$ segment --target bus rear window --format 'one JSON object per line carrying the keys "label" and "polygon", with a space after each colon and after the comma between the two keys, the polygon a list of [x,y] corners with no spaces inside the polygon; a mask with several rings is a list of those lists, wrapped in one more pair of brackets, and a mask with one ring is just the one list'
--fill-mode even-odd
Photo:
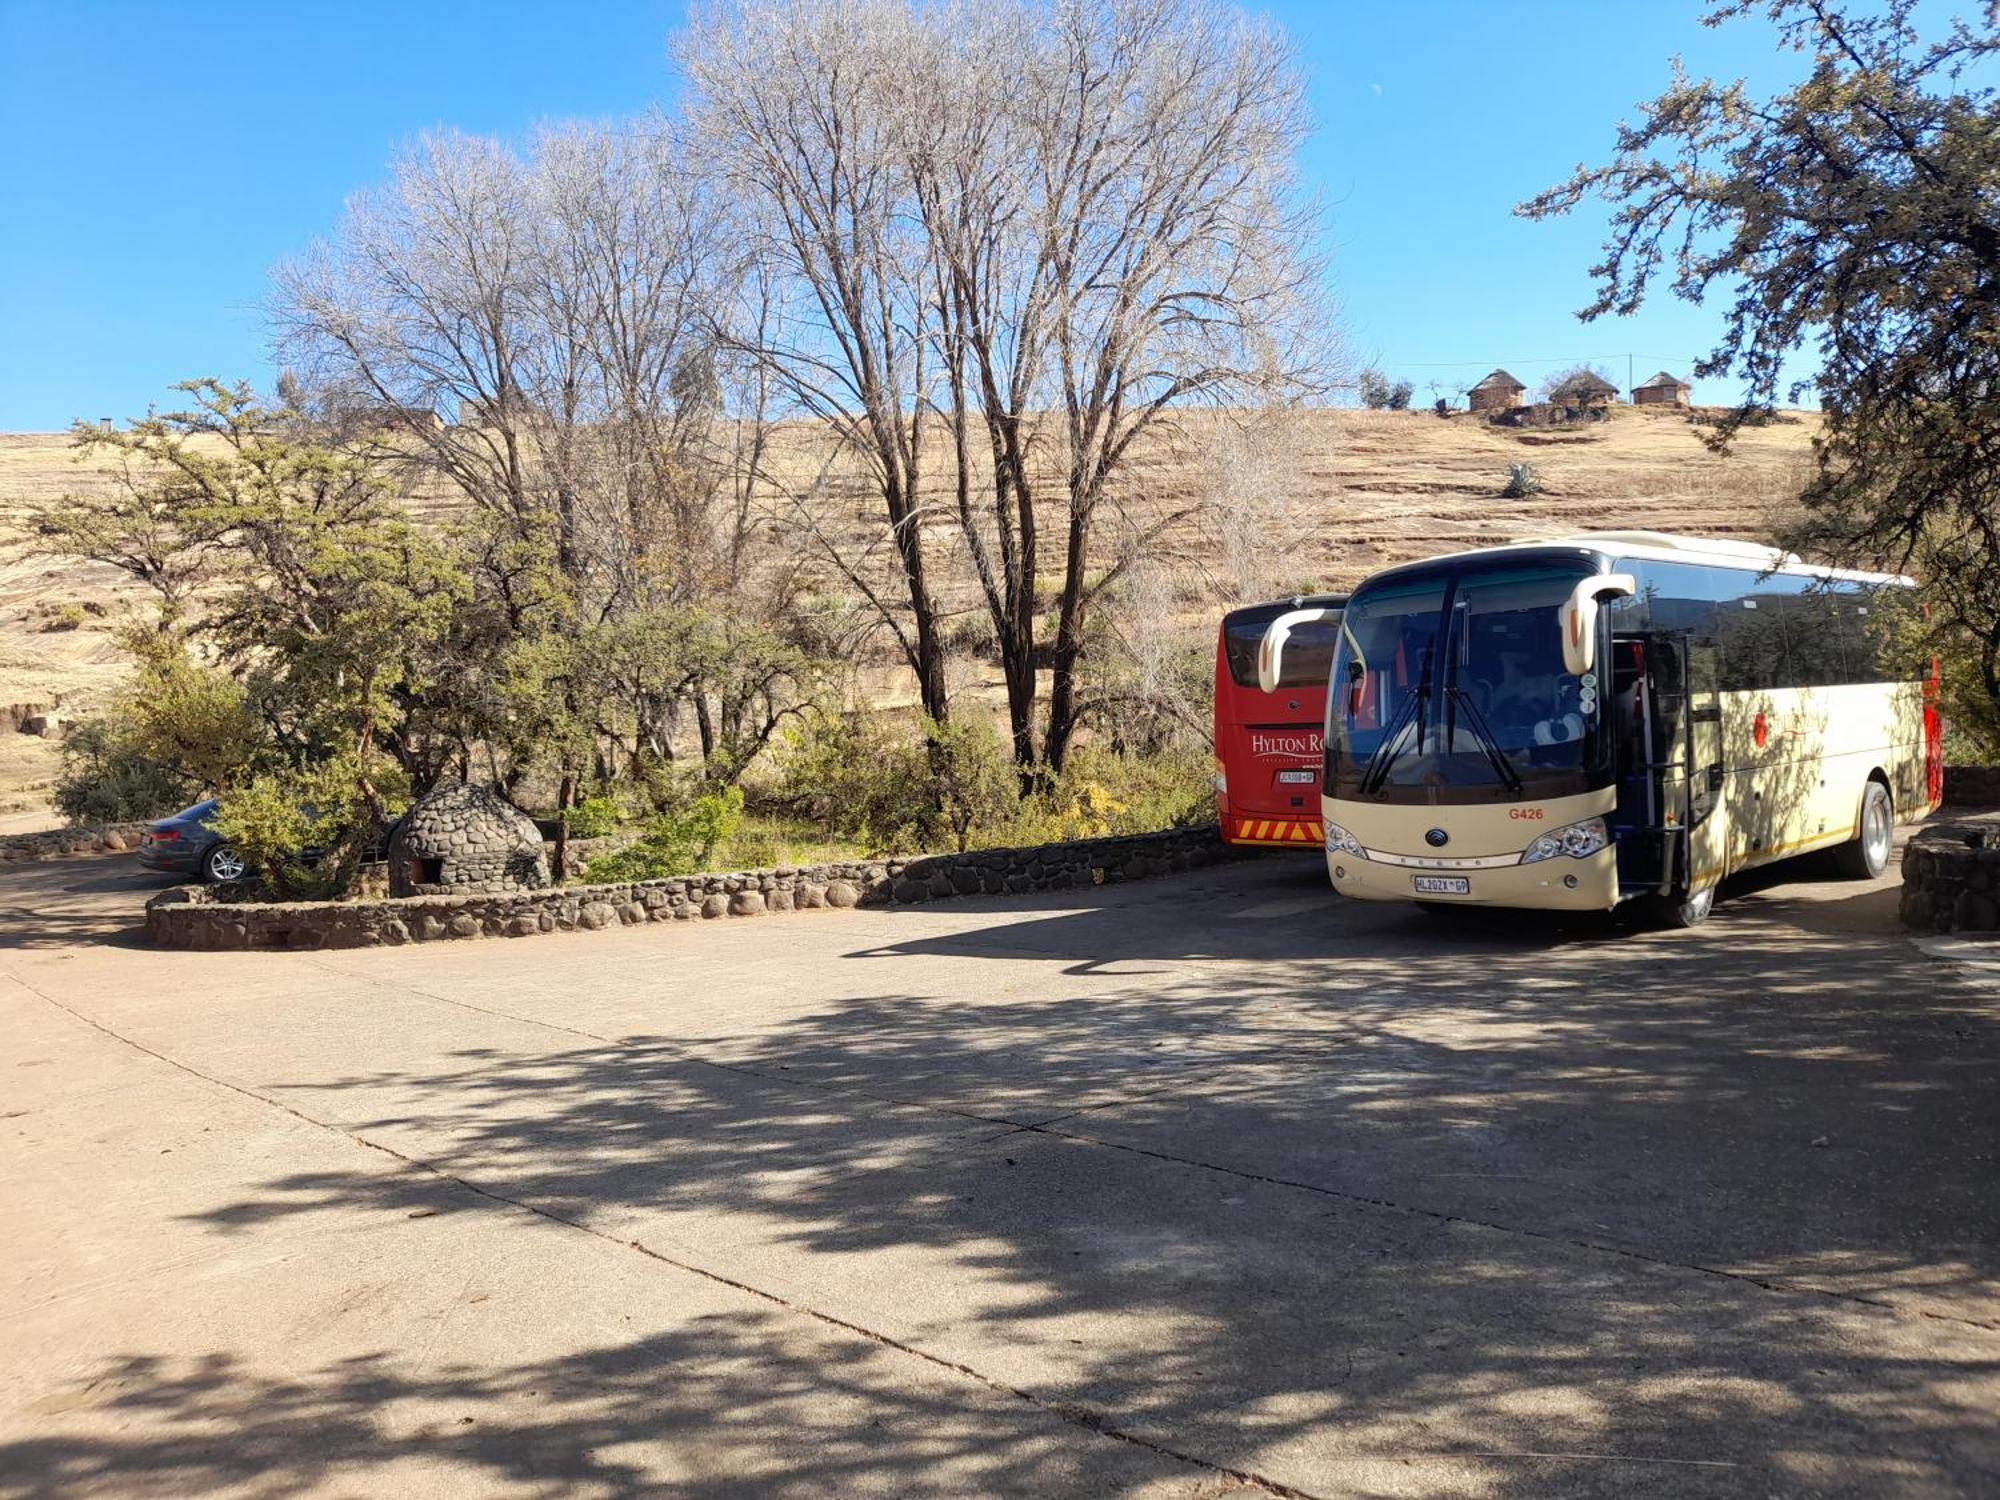
{"label": "bus rear window", "polygon": [[[1292,632],[1284,651],[1284,670],[1279,685],[1283,688],[1324,688],[1327,684],[1340,629],[1337,617],[1301,626]],[[1296,606],[1286,602],[1233,612],[1223,624],[1224,651],[1231,677],[1238,687],[1256,690],[1258,651],[1265,631],[1273,620]]]}

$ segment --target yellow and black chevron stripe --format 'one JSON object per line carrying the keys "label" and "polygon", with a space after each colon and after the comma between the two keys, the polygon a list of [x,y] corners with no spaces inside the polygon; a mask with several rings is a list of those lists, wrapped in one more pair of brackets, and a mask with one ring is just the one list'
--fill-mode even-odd
{"label": "yellow and black chevron stripe", "polygon": [[1234,844],[1280,847],[1320,846],[1323,841],[1323,828],[1318,820],[1260,819],[1235,819],[1225,836],[1227,842]]}

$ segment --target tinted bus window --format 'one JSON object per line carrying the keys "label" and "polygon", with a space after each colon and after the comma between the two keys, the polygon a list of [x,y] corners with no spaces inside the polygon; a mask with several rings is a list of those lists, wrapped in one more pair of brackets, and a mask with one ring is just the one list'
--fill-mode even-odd
{"label": "tinted bus window", "polygon": [[1876,592],[1859,583],[1791,574],[1763,575],[1750,570],[1639,560],[1618,565],[1638,582],[1638,595],[1611,606],[1614,630],[1685,631],[1720,648],[1722,691],[1735,691],[1835,685],[1886,680],[1887,668],[1880,659]]}
{"label": "tinted bus window", "polygon": [[[1338,642],[1338,617],[1301,626],[1292,632],[1284,650],[1284,669],[1278,686],[1324,688],[1328,681],[1334,652]],[[1224,621],[1224,650],[1232,680],[1240,687],[1256,690],[1258,650],[1269,623],[1297,606],[1288,602],[1234,612]]]}

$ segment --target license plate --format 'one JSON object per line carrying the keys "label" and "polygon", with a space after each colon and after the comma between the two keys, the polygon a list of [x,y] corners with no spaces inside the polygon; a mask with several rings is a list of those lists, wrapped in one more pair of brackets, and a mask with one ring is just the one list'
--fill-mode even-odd
{"label": "license plate", "polygon": [[1282,784],[1311,784],[1315,778],[1315,773],[1310,770],[1282,770],[1277,775],[1277,781]]}
{"label": "license plate", "polygon": [[1414,876],[1414,890],[1418,894],[1436,894],[1469,895],[1469,877]]}

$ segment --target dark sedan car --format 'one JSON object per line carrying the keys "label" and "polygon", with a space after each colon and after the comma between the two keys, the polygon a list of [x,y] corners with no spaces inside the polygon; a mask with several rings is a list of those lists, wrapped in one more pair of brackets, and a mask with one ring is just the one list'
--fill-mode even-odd
{"label": "dark sedan car", "polygon": [[151,824],[142,837],[137,859],[143,868],[213,882],[238,880],[246,873],[247,864],[240,852],[223,841],[210,825],[218,804],[211,798]]}

